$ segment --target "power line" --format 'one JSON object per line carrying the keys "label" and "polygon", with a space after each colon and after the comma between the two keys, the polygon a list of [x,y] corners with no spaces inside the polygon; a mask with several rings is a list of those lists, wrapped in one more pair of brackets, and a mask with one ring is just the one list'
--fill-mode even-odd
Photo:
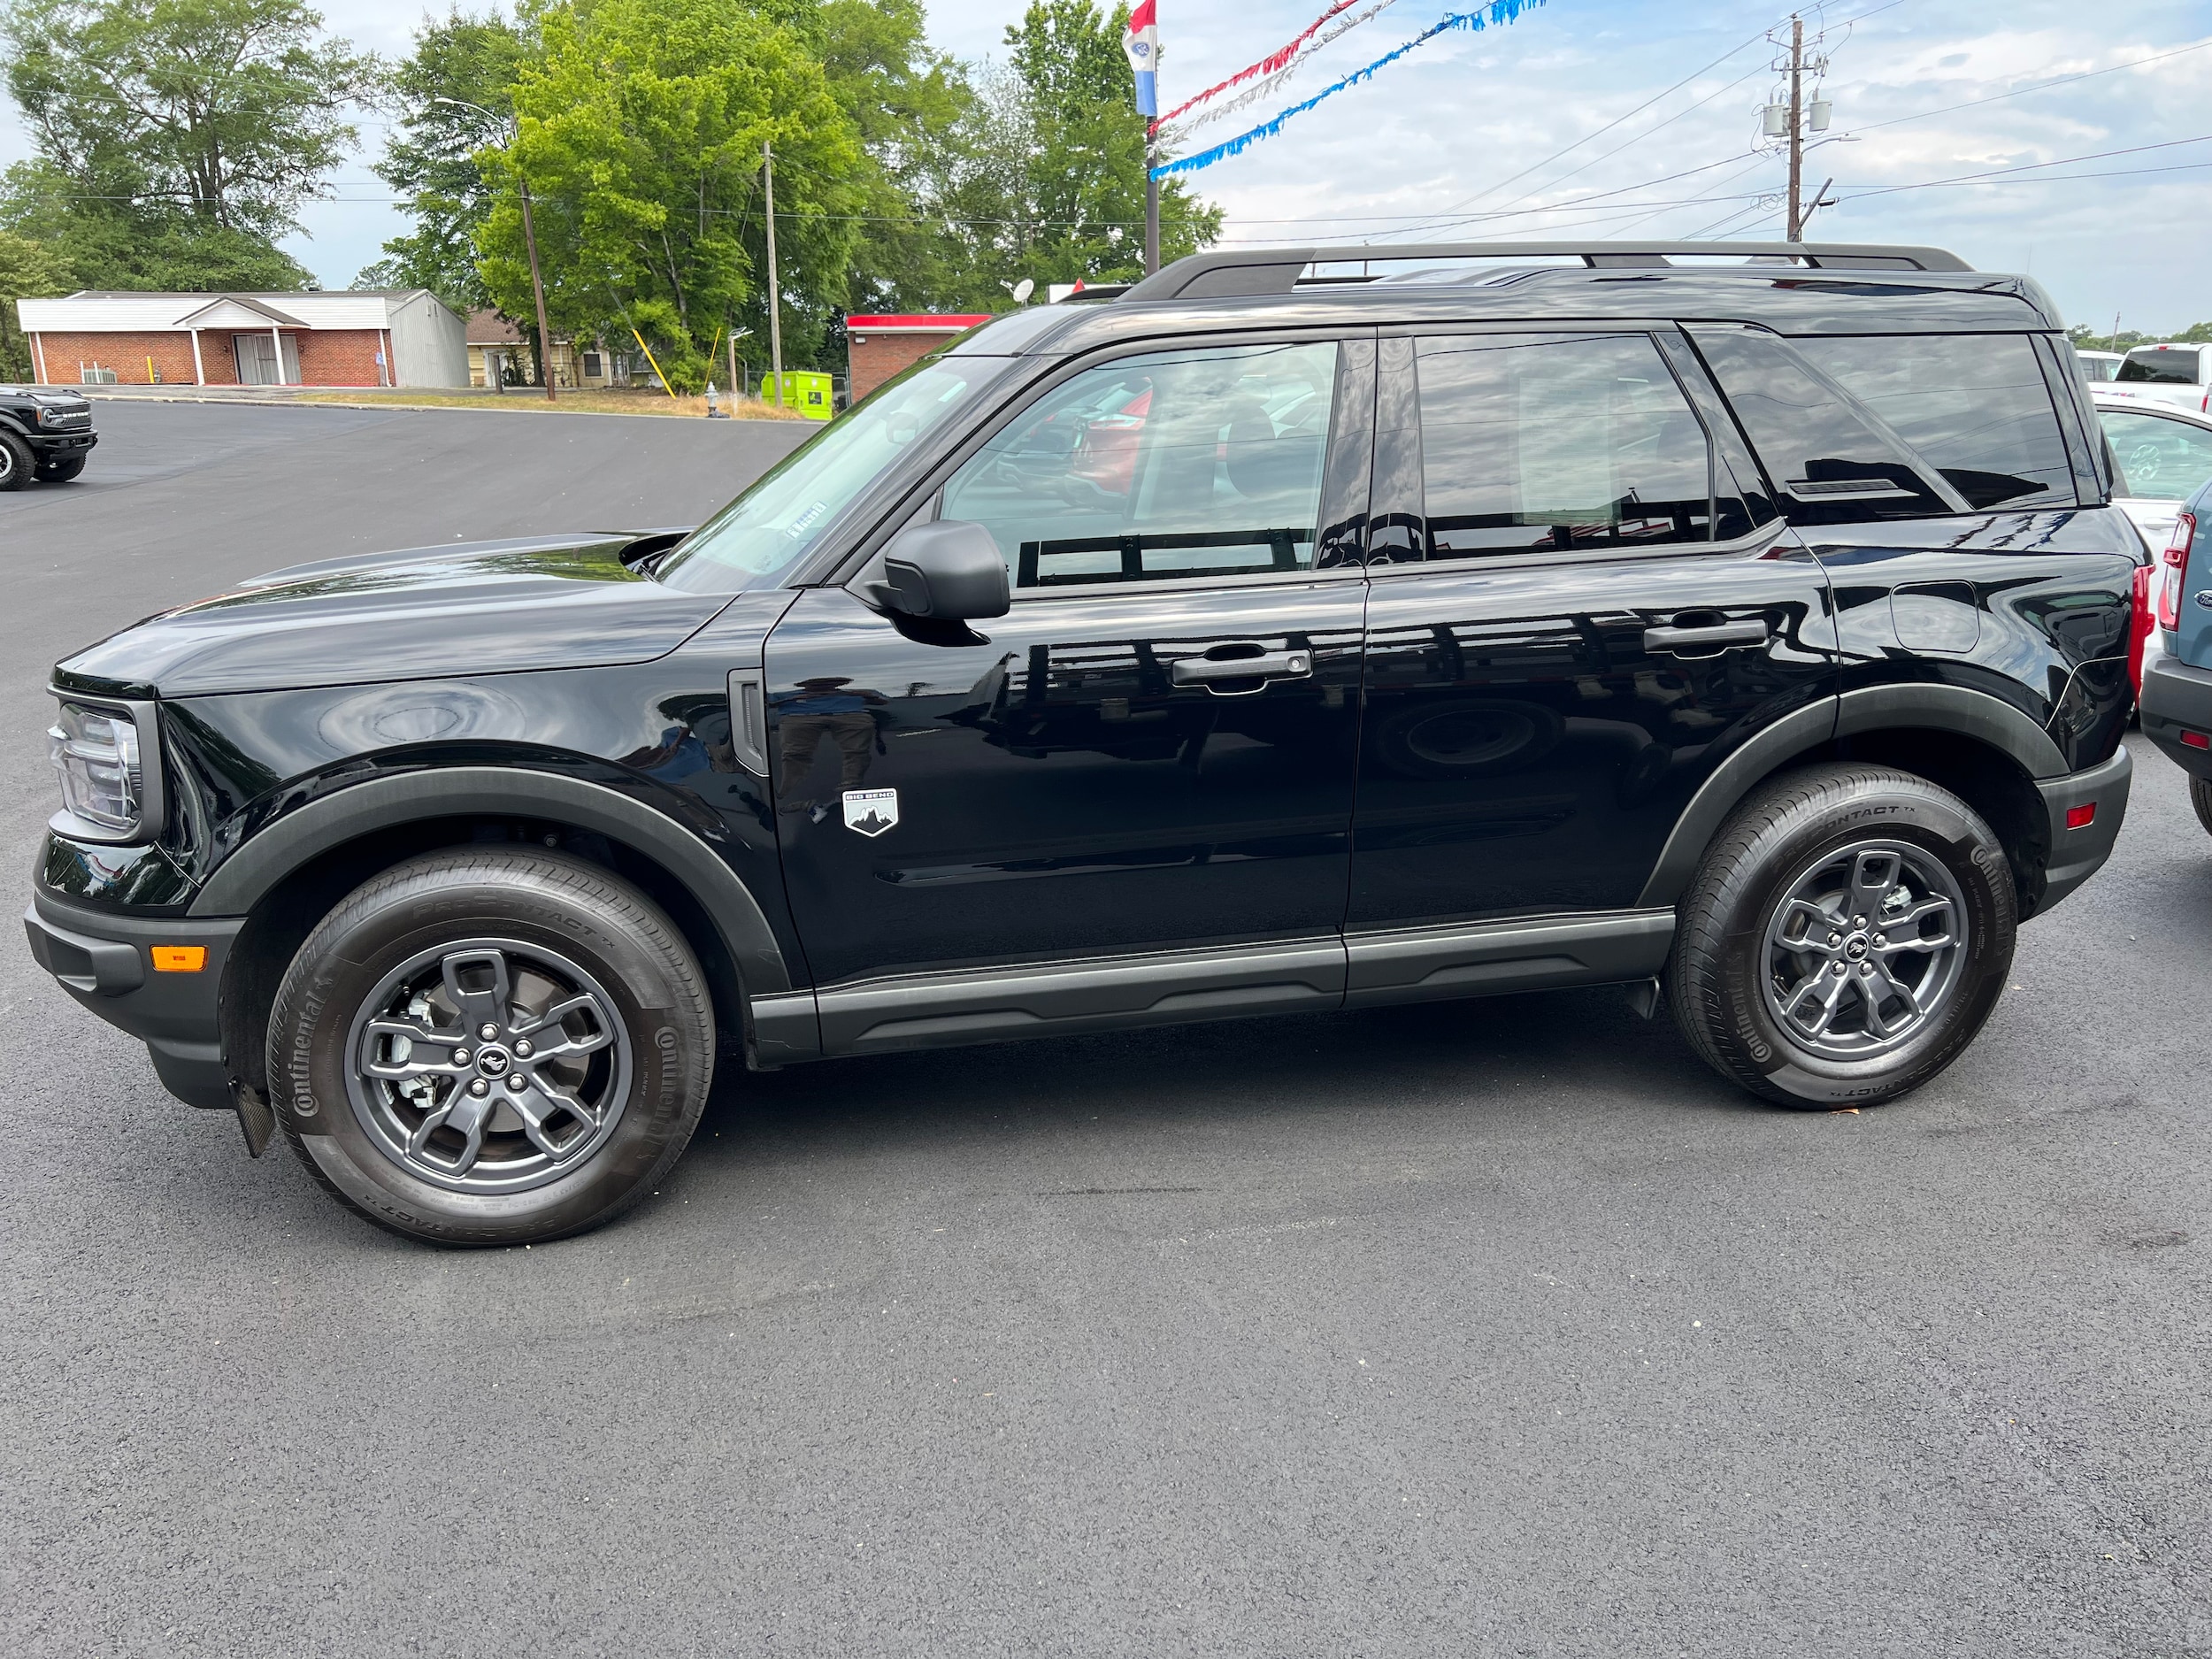
{"label": "power line", "polygon": [[2212,38],[2186,46],[2114,65],[2062,77],[1994,95],[1852,128],[1855,132],[1865,132],[2001,101],[2200,51],[2212,46]]}

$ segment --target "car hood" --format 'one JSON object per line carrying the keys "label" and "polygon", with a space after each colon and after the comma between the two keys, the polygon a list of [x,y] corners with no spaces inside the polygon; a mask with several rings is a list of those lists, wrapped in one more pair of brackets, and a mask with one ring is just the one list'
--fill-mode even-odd
{"label": "car hood", "polygon": [[113,695],[169,697],[640,662],[673,649],[723,607],[727,595],[672,591],[622,563],[644,534],[660,539],[673,533],[594,534],[456,545],[302,564],[249,580],[232,591],[150,618],[65,659],[56,669],[58,683]]}

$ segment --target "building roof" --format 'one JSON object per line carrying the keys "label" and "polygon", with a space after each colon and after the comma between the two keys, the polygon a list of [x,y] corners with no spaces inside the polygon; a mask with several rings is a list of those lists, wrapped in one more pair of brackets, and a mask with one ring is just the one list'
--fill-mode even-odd
{"label": "building roof", "polygon": [[937,313],[933,314],[887,314],[847,316],[846,324],[849,334],[890,333],[956,334],[991,320],[993,313],[953,314]]}
{"label": "building roof", "polygon": [[208,292],[82,291],[60,298],[27,298],[17,302],[21,325],[27,332],[158,332],[194,327],[276,326],[316,330],[385,329],[396,312],[430,296],[426,289],[400,290]]}
{"label": "building roof", "polygon": [[[467,345],[480,347],[526,346],[527,339],[520,326],[494,311],[487,309],[472,311],[466,319],[465,336]],[[556,346],[572,344],[570,335],[556,332],[551,338]]]}

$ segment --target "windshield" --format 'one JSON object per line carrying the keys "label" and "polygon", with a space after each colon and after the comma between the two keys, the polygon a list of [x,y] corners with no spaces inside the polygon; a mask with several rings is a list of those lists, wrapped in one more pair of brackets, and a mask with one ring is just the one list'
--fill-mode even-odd
{"label": "windshield", "polygon": [[1011,359],[962,356],[927,358],[887,382],[785,458],[680,544],[655,575],[667,586],[696,592],[733,592],[771,585],[810,550],[823,530],[911,444],[972,402],[977,391],[1002,373]]}
{"label": "windshield", "polygon": [[2193,348],[2139,348],[2129,352],[2115,378],[2118,382],[2151,382],[2194,384],[2198,382],[2199,353]]}

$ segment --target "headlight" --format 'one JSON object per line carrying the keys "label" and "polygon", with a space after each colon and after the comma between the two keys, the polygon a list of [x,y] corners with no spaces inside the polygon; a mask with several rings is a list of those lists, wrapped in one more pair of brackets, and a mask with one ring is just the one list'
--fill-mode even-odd
{"label": "headlight", "polygon": [[50,729],[50,755],[58,774],[65,810],[89,839],[120,840],[158,830],[159,776],[157,753],[150,763],[142,742],[141,713],[145,717],[147,736],[152,734],[151,705],[100,705],[63,699],[58,724]]}

